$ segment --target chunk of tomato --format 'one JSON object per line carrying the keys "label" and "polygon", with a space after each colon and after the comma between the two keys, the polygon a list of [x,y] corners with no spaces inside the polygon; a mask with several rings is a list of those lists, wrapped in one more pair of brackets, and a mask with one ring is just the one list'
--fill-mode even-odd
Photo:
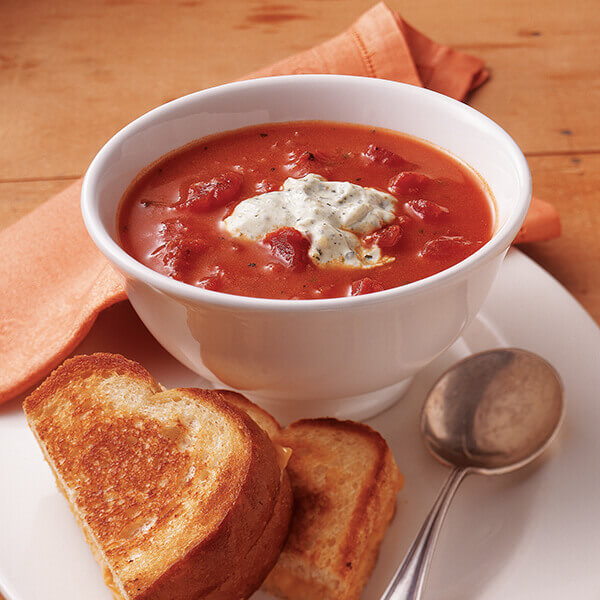
{"label": "chunk of tomato", "polygon": [[226,205],[237,198],[243,182],[243,176],[239,173],[232,171],[217,176],[208,181],[200,181],[184,185],[180,193],[180,202],[185,206],[195,211],[203,212]]}
{"label": "chunk of tomato", "polygon": [[369,162],[382,164],[386,166],[398,168],[404,168],[410,165],[410,163],[396,153],[372,143],[362,155]]}
{"label": "chunk of tomato", "polygon": [[297,230],[289,227],[284,227],[266,235],[263,240],[264,244],[268,246],[272,255],[288,268],[295,271],[303,269],[308,263],[308,251],[310,247],[310,243],[308,239]]}
{"label": "chunk of tomato", "polygon": [[438,259],[448,259],[455,258],[462,259],[467,248],[474,243],[466,239],[462,236],[441,236],[427,242],[420,254],[423,257]]}
{"label": "chunk of tomato", "polygon": [[432,181],[429,177],[423,174],[409,171],[404,171],[392,177],[388,183],[388,189],[392,194],[403,195],[415,194],[421,192],[428,183]]}
{"label": "chunk of tomato", "polygon": [[184,238],[179,236],[167,241],[159,251],[161,260],[173,278],[183,280],[187,272],[197,259],[207,249],[207,244],[203,240],[188,238]]}
{"label": "chunk of tomato", "polygon": [[332,157],[319,150],[312,151],[294,150],[289,153],[288,162],[285,167],[290,176],[298,178],[303,177],[309,173],[314,173],[319,174],[325,177],[329,177],[333,171],[328,165],[332,162]]}
{"label": "chunk of tomato", "polygon": [[384,287],[378,282],[368,277],[364,277],[364,278],[354,281],[351,286],[351,296],[363,295],[380,291],[384,291]]}
{"label": "chunk of tomato", "polygon": [[180,218],[171,218],[163,221],[159,224],[158,233],[158,238],[164,242],[169,241],[175,237],[185,235],[189,229],[185,222]]}
{"label": "chunk of tomato", "polygon": [[398,224],[392,224],[394,225],[387,226],[376,232],[372,236],[380,248],[391,248],[396,246],[399,242],[402,236],[402,227]]}
{"label": "chunk of tomato", "polygon": [[423,199],[416,199],[405,202],[406,213],[426,222],[433,223],[437,222],[450,212],[449,209],[434,202]]}

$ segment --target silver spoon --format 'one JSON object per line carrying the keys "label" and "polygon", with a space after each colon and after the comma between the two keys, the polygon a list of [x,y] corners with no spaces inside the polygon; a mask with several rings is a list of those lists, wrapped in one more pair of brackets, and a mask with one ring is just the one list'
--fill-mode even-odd
{"label": "silver spoon", "polygon": [[421,431],[428,449],[439,461],[453,468],[431,511],[381,600],[417,600],[421,597],[425,576],[442,522],[457,488],[466,475],[473,473],[488,475],[508,473],[529,463],[541,454],[554,438],[562,419],[564,410],[561,380],[552,366],[535,354],[523,350],[510,348],[487,351],[472,356],[456,364],[440,377],[428,395],[422,412]]}

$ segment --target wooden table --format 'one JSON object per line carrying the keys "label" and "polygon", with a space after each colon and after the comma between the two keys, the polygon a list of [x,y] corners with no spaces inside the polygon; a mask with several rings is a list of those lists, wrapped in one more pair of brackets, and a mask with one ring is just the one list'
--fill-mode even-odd
{"label": "wooden table", "polygon": [[[168,2],[157,0],[2,0],[0,10],[0,228],[10,224],[82,174],[101,145],[123,125],[153,107],[187,93],[230,80],[324,40],[345,28],[375,0],[306,0],[282,5],[281,0],[183,0]],[[561,239],[522,248],[567,287],[600,323],[600,117],[600,15],[596,0],[572,0],[567,6],[554,0],[487,0],[429,0],[408,4],[390,0],[392,8],[402,8],[405,19],[437,40],[482,57],[490,67],[492,79],[471,97],[471,104],[507,129],[526,153],[534,176],[534,193],[554,203],[561,215],[564,231]]]}

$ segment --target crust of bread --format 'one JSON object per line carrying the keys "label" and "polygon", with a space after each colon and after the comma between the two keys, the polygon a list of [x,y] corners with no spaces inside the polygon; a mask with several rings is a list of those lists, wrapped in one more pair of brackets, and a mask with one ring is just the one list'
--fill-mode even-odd
{"label": "crust of bread", "polygon": [[[206,599],[209,600],[219,600],[231,597],[231,593],[235,592],[242,597],[249,595],[258,588],[275,564],[286,540],[292,513],[293,499],[289,477],[286,469],[282,468],[281,483],[277,498],[274,512],[261,537],[249,553],[244,558],[240,557],[237,571],[217,590]],[[239,393],[228,390],[213,390],[214,394],[224,401],[244,411],[272,438],[281,431],[281,427],[275,418],[266,411]],[[276,450],[281,451],[281,447],[276,444]],[[287,453],[286,455],[285,466],[287,463]]]}
{"label": "crust of bread", "polygon": [[396,496],[403,482],[389,447],[379,434],[364,424],[333,419],[311,419],[294,422],[275,436],[275,441],[292,449],[288,470],[294,495],[295,507],[288,539],[277,563],[263,584],[263,589],[288,600],[357,600],[375,565],[380,544],[395,510]]}
{"label": "crust of bread", "polygon": [[224,600],[232,598],[246,598],[258,589],[278,559],[287,537],[292,512],[293,502],[292,490],[287,472],[283,470],[281,484],[274,513],[257,543],[245,557],[240,557],[237,569],[220,588],[208,596],[206,600]]}
{"label": "crust of bread", "polygon": [[[141,366],[118,355],[98,354],[76,357],[64,363],[23,403],[27,419],[99,562],[103,565],[108,584],[118,597],[128,600],[190,600],[204,598],[224,600],[244,598],[253,592],[275,560],[287,532],[291,502],[287,478],[281,475],[275,447],[263,430],[243,411],[224,400],[221,393],[195,389],[163,390]],[[240,556],[249,566],[240,569]],[[227,583],[234,576],[235,587]]]}
{"label": "crust of bread", "polygon": [[256,404],[244,396],[236,392],[228,390],[213,390],[214,393],[219,395],[221,399],[243,410],[268,434],[271,439],[274,439],[281,430],[280,424],[272,415]]}

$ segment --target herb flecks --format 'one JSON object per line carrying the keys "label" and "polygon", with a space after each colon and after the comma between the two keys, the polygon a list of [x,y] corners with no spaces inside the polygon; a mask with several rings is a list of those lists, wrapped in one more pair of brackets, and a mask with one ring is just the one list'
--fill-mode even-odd
{"label": "herb flecks", "polygon": [[250,262],[252,263],[248,263],[248,266],[251,267],[256,267],[256,263]]}

